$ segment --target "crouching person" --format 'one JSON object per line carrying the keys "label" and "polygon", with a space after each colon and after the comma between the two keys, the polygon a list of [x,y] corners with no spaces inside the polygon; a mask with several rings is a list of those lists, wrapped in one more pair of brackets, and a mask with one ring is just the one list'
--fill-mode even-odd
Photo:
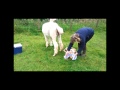
{"label": "crouching person", "polygon": [[68,46],[66,54],[70,51],[71,47],[73,47],[74,42],[77,42],[78,43],[78,47],[77,56],[85,56],[86,54],[86,43],[92,38],[94,34],[94,30],[92,28],[88,27],[84,27],[82,28],[81,28],[77,31],[71,36],[70,42]]}

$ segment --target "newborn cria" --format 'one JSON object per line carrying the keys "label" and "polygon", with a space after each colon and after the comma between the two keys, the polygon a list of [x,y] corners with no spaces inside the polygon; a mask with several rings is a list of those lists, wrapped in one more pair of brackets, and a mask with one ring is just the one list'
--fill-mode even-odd
{"label": "newborn cria", "polygon": [[67,52],[67,46],[63,51],[65,52],[64,59],[68,59],[69,58],[73,60],[76,60],[77,58],[77,52],[75,48],[71,48],[69,52]]}

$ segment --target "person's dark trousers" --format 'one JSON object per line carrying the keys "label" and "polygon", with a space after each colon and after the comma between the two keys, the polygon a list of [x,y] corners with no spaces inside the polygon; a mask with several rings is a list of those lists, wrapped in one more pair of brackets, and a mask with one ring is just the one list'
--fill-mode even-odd
{"label": "person's dark trousers", "polygon": [[[94,30],[86,39],[86,43],[92,38],[94,34]],[[85,43],[85,47],[83,49],[83,53],[78,54],[81,56],[83,55],[84,57],[86,54],[86,45]],[[80,48],[80,43],[78,43],[78,48]]]}
{"label": "person's dark trousers", "polygon": [[[80,47],[80,43],[78,43],[78,50]],[[80,56],[81,56],[81,52],[77,55]]]}
{"label": "person's dark trousers", "polygon": [[86,44],[85,47],[83,49],[83,54],[86,54]]}
{"label": "person's dark trousers", "polygon": [[[92,38],[94,34],[94,30],[86,39],[86,43]],[[86,45],[85,43],[85,47],[83,49],[83,56],[86,55]]]}

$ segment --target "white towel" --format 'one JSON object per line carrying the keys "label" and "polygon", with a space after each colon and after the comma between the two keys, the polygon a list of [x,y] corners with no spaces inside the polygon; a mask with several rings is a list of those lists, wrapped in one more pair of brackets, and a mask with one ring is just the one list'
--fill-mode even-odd
{"label": "white towel", "polygon": [[72,60],[76,60],[77,59],[77,55],[73,53],[72,54],[68,54],[64,56],[64,59],[69,59],[67,58],[72,57]]}

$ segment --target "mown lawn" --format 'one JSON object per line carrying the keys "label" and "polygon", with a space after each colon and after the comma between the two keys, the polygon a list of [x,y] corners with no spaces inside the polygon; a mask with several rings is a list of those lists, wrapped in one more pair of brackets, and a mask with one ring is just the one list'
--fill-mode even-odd
{"label": "mown lawn", "polygon": [[[18,43],[17,42],[22,44],[22,48],[23,52],[19,54],[14,55],[14,71],[106,71],[106,31],[101,32],[95,31],[95,33],[93,37],[87,44],[87,56],[85,57],[81,57],[79,56],[76,61],[66,60],[63,57],[65,53],[62,51],[61,53],[59,50],[58,56],[57,54],[54,58],[52,55],[53,55],[53,47],[50,47],[46,48],[45,45],[45,41],[42,32],[39,33],[39,35],[32,35],[28,33],[14,34],[14,43]],[[70,32],[66,31],[65,32],[62,36],[63,44],[64,44],[64,48],[68,46],[70,40],[70,36],[75,32],[73,31]],[[75,43],[74,46],[77,50],[77,43]]]}

